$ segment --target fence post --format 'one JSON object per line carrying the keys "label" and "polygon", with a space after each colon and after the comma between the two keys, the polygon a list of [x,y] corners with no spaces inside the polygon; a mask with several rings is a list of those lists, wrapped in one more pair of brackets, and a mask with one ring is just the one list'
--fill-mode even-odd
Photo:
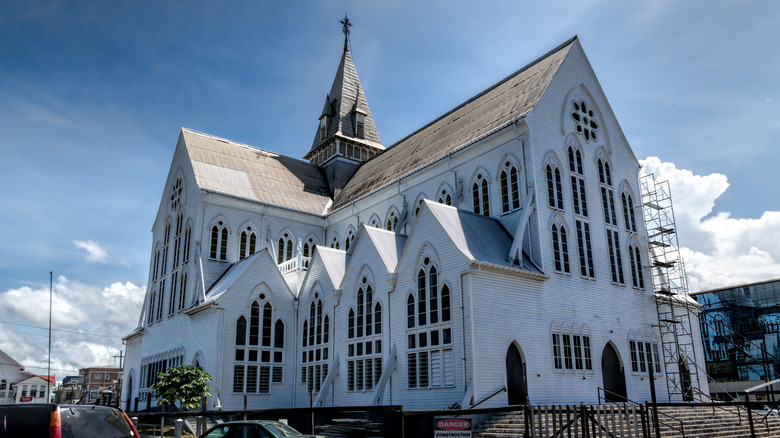
{"label": "fence post", "polygon": [[133,412],[138,412],[138,407],[139,399],[140,398],[136,397],[134,399],[134,407]]}
{"label": "fence post", "polygon": [[523,406],[524,420],[524,438],[528,438],[530,437],[529,428],[529,420],[532,419],[533,411],[531,404],[527,404]]}
{"label": "fence post", "polygon": [[583,403],[581,401],[580,408],[580,412],[581,424],[584,438],[588,438],[589,436],[587,417],[586,413],[586,409]]}
{"label": "fence post", "polygon": [[315,426],[315,416],[313,406],[313,391],[309,391],[310,401],[310,405],[311,415],[310,413],[311,419],[311,432],[309,432],[313,435],[314,434]]}
{"label": "fence post", "polygon": [[649,423],[647,417],[647,411],[645,405],[640,404],[639,407],[641,423],[642,433],[643,438],[650,438]]}
{"label": "fence post", "polygon": [[132,423],[136,429],[137,431],[138,427],[138,417],[132,417],[131,420]]}
{"label": "fence post", "polygon": [[[164,432],[165,416],[161,415],[160,431],[160,438],[164,438]],[[161,414],[164,414],[165,412],[165,405],[164,403],[160,405],[161,409]]]}
{"label": "fence post", "polygon": [[243,397],[243,420],[246,421],[247,419],[247,397],[245,394]]}
{"label": "fence post", "polygon": [[201,414],[202,415],[198,416],[196,430],[197,434],[201,434],[205,432],[206,427],[206,421],[205,414],[207,406],[207,399],[205,396],[201,398]]}
{"label": "fence post", "polygon": [[174,423],[175,424],[174,433],[174,437],[177,438],[181,438],[182,436],[183,426],[184,420],[182,419],[176,419]]}
{"label": "fence post", "polygon": [[749,399],[750,397],[749,393],[746,393],[746,407],[748,418],[750,430],[751,438],[755,438],[755,432],[753,419],[752,414],[752,412]]}

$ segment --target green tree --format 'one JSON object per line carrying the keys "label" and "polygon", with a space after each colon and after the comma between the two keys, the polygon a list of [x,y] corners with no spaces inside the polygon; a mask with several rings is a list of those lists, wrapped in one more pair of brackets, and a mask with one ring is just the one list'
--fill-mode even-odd
{"label": "green tree", "polygon": [[211,379],[211,375],[198,367],[188,366],[170,367],[166,372],[157,373],[157,382],[152,387],[157,397],[164,403],[175,404],[176,401],[181,401],[181,410],[193,410],[197,409],[203,396],[209,396],[211,389],[208,384]]}

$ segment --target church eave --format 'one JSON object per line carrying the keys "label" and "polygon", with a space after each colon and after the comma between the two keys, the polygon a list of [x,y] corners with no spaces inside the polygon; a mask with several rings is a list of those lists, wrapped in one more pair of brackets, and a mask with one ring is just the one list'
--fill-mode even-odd
{"label": "church eave", "polygon": [[138,328],[126,336],[122,338],[123,343],[124,342],[134,339],[142,335],[143,335],[144,330],[143,326],[142,328]]}
{"label": "church eave", "polygon": [[510,273],[519,276],[539,281],[544,281],[550,278],[548,275],[540,273],[535,273],[518,267],[508,266],[477,260],[472,260],[468,263],[472,266],[481,270],[485,269],[488,270],[500,271]]}

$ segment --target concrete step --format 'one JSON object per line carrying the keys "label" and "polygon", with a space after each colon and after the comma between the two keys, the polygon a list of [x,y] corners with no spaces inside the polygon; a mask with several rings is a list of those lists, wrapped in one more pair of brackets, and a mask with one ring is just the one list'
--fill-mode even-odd
{"label": "concrete step", "polygon": [[[697,406],[684,407],[663,407],[659,409],[662,437],[667,438],[683,438],[676,421],[672,417],[684,423],[685,438],[747,438],[751,436],[746,412],[731,406],[717,407],[717,408]],[[509,412],[496,414],[490,419],[484,422],[473,434],[474,438],[505,438],[522,437],[525,431],[525,420],[523,412]],[[765,422],[759,422],[763,417],[760,412],[753,411],[755,436],[761,438],[780,438],[780,418],[771,416],[766,418]],[[552,416],[545,414],[536,416],[534,423],[538,429],[540,422],[543,429],[549,423],[559,428],[561,422],[552,420]],[[635,425],[631,422],[632,418],[623,417],[622,427],[628,436]],[[621,437],[621,423],[618,418],[613,426],[610,420],[608,424],[615,427],[615,437]],[[641,423],[638,427],[641,431]]]}

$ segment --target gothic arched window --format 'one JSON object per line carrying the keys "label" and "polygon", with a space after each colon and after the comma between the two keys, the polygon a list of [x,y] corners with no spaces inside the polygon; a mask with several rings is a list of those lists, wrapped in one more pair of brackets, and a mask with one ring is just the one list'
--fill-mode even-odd
{"label": "gothic arched window", "polygon": [[546,171],[548,195],[548,205],[553,208],[563,210],[563,201],[562,184],[560,171],[557,166],[549,164],[546,167]]}
{"label": "gothic arched window", "polygon": [[309,307],[308,320],[304,319],[303,330],[303,344],[301,367],[301,378],[300,382],[306,384],[308,392],[314,394],[319,392],[328,372],[329,317],[324,311],[324,307],[318,293],[314,293],[314,298]]}
{"label": "gothic arched window", "polygon": [[293,247],[293,238],[289,232],[285,232],[278,240],[277,255],[277,263],[281,264],[293,258],[294,254]]}
{"label": "gothic arched window", "polygon": [[641,255],[639,249],[636,245],[633,244],[629,246],[629,255],[632,279],[632,283],[633,287],[643,289],[644,287],[644,281],[642,267]]}
{"label": "gothic arched window", "polygon": [[367,277],[362,277],[356,292],[355,313],[351,307],[348,318],[348,337],[350,341],[347,345],[347,391],[368,391],[373,390],[381,375],[382,367],[381,306],[374,294],[373,288]]}
{"label": "gothic arched window", "polygon": [[211,241],[209,258],[213,260],[226,261],[227,256],[228,231],[222,220],[211,227]]}
{"label": "gothic arched window", "polygon": [[430,388],[454,386],[454,365],[452,349],[451,296],[449,286],[445,284],[440,286],[438,270],[430,258],[425,256],[417,272],[417,290],[407,296],[407,388]]}
{"label": "gothic arched window", "polygon": [[250,312],[248,324],[248,343],[247,339],[247,318],[241,314],[236,321],[236,334],[233,379],[233,393],[264,394],[270,394],[272,383],[283,383],[284,377],[284,322],[279,318],[273,324],[273,309],[270,302],[266,301],[266,295],[261,293],[258,300],[253,301],[250,307]]}
{"label": "gothic arched window", "polygon": [[246,258],[255,253],[256,247],[257,236],[255,232],[251,226],[247,226],[244,230],[242,230],[240,235],[239,250],[239,260]]}
{"label": "gothic arched window", "polygon": [[480,214],[487,216],[490,216],[489,201],[489,185],[486,177],[480,172],[476,177],[472,187],[473,204],[474,212]]}
{"label": "gothic arched window", "polygon": [[452,196],[445,187],[439,193],[437,200],[437,202],[447,205],[452,205]]}
{"label": "gothic arched window", "polygon": [[519,181],[519,176],[517,168],[508,160],[504,164],[500,174],[500,180],[502,207],[502,212],[505,213],[520,208]]}
{"label": "gothic arched window", "polygon": [[628,193],[622,193],[622,199],[623,211],[624,215],[625,229],[628,231],[637,232],[635,217],[632,195]]}
{"label": "gothic arched window", "polygon": [[568,242],[566,230],[562,225],[553,224],[551,229],[552,231],[553,249],[554,257],[554,265],[555,271],[559,272],[570,273],[569,257],[568,250]]}
{"label": "gothic arched window", "polygon": [[386,224],[385,228],[390,231],[394,231],[399,221],[398,214],[395,209],[391,209],[387,217]]}

